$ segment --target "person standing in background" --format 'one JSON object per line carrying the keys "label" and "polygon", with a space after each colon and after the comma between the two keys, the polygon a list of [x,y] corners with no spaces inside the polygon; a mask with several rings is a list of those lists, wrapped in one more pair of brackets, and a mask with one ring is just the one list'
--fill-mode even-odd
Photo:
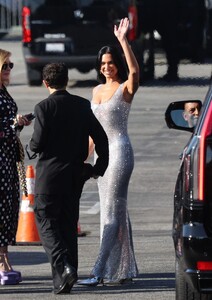
{"label": "person standing in background", "polygon": [[21,129],[25,126],[29,125],[31,122],[27,120],[27,117],[19,114],[17,114],[18,108],[16,103],[7,90],[6,86],[9,84],[11,70],[14,65],[11,61],[11,53],[6,50],[0,49],[0,126],[0,179],[1,183],[0,198],[0,279],[7,284],[14,284],[18,283],[22,280],[20,272],[13,270],[8,255],[8,245],[15,245],[15,240],[18,222],[19,205],[20,197],[20,190],[17,163],[20,159],[19,144],[18,136]]}
{"label": "person standing in background", "polygon": [[[179,0],[139,0],[137,5],[138,9],[138,36],[141,34],[149,34],[153,35],[155,30],[159,33],[161,37],[162,47],[164,51],[166,56],[167,66],[167,70],[165,75],[159,79],[167,82],[178,81],[179,79],[178,73],[179,57],[178,49],[179,45],[178,34],[177,32],[179,16]],[[150,68],[154,70],[154,66],[150,66],[146,66],[147,70]],[[151,46],[153,49],[150,50],[154,52],[154,46],[152,41]],[[149,79],[153,79],[155,74],[152,74],[152,78],[146,78]],[[145,81],[145,73],[143,76]],[[154,61],[151,62],[154,65]]]}

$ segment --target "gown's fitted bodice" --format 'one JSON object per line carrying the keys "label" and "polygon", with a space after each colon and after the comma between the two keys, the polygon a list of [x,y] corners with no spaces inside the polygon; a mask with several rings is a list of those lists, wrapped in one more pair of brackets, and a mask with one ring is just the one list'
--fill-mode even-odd
{"label": "gown's fitted bodice", "polygon": [[98,186],[100,201],[100,216],[101,238],[101,245],[98,257],[92,272],[93,275],[103,278],[107,278],[111,280],[119,280],[129,278],[136,277],[138,272],[134,255],[130,220],[128,215],[127,204],[127,197],[128,185],[134,164],[134,160],[133,151],[127,131],[127,123],[131,104],[123,100],[123,84],[121,84],[111,98],[106,102],[99,104],[92,103],[92,109],[95,115],[103,127],[108,137],[109,145],[109,164],[104,176],[98,179]]}
{"label": "gown's fitted bodice", "polygon": [[115,141],[117,141],[123,138],[128,138],[127,129],[127,122],[131,104],[126,102],[123,98],[122,87],[124,85],[120,85],[111,98],[107,101],[100,104],[98,104],[92,103],[92,108],[94,113],[100,122],[107,134],[109,141],[109,145]]}

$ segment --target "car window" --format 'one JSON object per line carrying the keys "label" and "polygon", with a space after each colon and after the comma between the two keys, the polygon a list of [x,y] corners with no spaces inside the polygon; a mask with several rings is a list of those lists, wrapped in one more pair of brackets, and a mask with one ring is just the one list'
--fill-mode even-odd
{"label": "car window", "polygon": [[59,0],[61,1],[55,0],[39,0],[35,1],[25,1],[28,5],[30,2],[30,7],[34,10],[41,6],[41,5],[46,7],[49,6],[60,6],[67,5],[71,6],[75,8],[82,8],[87,7],[93,5],[103,5],[107,4],[109,5],[114,4],[125,7],[124,6],[130,1],[126,0]]}

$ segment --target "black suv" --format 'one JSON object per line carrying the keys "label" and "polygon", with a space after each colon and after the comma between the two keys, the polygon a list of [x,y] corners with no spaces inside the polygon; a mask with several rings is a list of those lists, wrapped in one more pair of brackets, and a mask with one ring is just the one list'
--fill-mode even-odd
{"label": "black suv", "polygon": [[23,38],[22,42],[24,57],[26,64],[28,81],[29,85],[39,85],[43,82],[41,74],[43,67],[46,63],[53,62],[60,60],[64,61],[70,69],[75,68],[81,72],[86,73],[95,67],[95,62],[97,54],[100,48],[107,44],[118,44],[113,32],[114,24],[118,24],[121,18],[129,16],[131,23],[131,27],[128,38],[132,39],[134,35],[136,17],[134,17],[136,11],[131,3],[136,1],[124,0],[36,0],[23,0],[22,18]]}
{"label": "black suv", "polygon": [[[173,233],[176,261],[176,300],[190,299],[195,300],[212,299],[212,85],[209,89],[199,115],[195,121],[193,117],[192,122],[185,116],[185,110],[186,106],[193,107],[201,107],[201,101],[195,100],[174,102],[169,105],[165,113],[165,117],[168,127],[180,130],[184,130],[193,132],[181,156],[181,163],[176,183],[174,198]],[[194,113],[191,111],[190,116]]]}

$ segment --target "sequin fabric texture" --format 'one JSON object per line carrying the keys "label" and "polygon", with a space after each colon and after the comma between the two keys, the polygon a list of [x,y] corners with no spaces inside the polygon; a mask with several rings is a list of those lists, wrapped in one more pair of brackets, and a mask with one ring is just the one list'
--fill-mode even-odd
{"label": "sequin fabric texture", "polygon": [[17,227],[19,207],[19,181],[16,164],[16,133],[14,129],[11,124],[16,115],[17,111],[17,106],[12,98],[5,89],[0,89],[0,116],[1,126],[3,130],[4,136],[0,138],[0,206],[0,246],[4,246],[11,245],[15,243],[15,238]]}
{"label": "sequin fabric texture", "polygon": [[123,85],[120,85],[112,97],[106,102],[99,104],[92,103],[92,109],[95,115],[100,122],[107,134],[109,142],[109,164],[104,176],[98,179],[98,186],[100,201],[100,221],[101,241],[99,254],[91,274],[98,277],[108,279],[113,281],[136,277],[138,273],[133,247],[131,224],[128,213],[127,204],[127,197],[129,180],[134,166],[134,159],[133,150],[128,135],[127,129],[128,117],[130,109],[130,104],[124,101],[122,91]]}

